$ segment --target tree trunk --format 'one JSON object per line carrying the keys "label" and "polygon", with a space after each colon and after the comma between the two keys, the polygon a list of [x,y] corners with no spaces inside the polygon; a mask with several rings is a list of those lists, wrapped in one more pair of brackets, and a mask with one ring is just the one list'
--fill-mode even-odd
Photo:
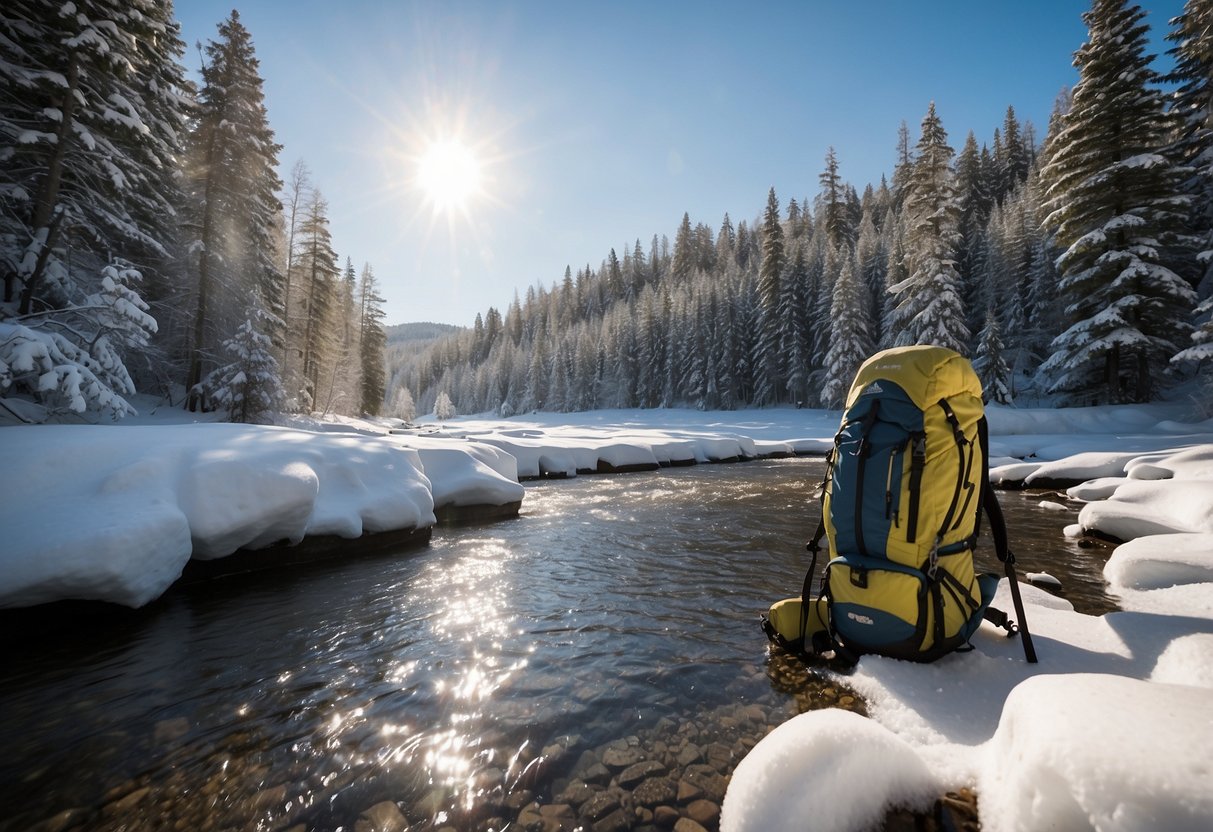
{"label": "tree trunk", "polygon": [[212,195],[214,176],[213,161],[215,157],[216,132],[212,131],[208,139],[206,158],[203,221],[201,236],[202,249],[199,255],[199,270],[198,299],[193,331],[193,346],[190,354],[186,385],[186,408],[192,412],[197,411],[202,401],[195,388],[202,378],[202,356],[212,279],[211,270],[211,245],[213,235],[214,209]]}
{"label": "tree trunk", "polygon": [[76,95],[79,85],[78,53],[72,52],[69,58],[66,74],[67,85],[61,109],[61,119],[55,146],[48,163],[47,171],[34,203],[31,219],[31,230],[35,237],[45,228],[47,232],[32,272],[26,276],[18,311],[21,316],[31,313],[34,294],[43,274],[50,249],[54,244],[63,214],[55,211],[61,185],[65,156],[70,143],[76,105]]}

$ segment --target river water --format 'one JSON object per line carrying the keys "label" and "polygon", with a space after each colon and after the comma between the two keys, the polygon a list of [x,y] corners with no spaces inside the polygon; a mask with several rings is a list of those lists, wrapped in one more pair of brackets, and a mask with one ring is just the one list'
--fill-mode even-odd
{"label": "river water", "polygon": [[[395,557],[373,557],[223,581],[175,592],[140,613],[104,619],[50,638],[13,641],[0,685],[0,830],[51,829],[370,829],[365,811],[390,800],[416,828],[487,829],[516,821],[524,803],[547,800],[601,758],[601,750],[665,732],[685,739],[660,743],[670,756],[685,755],[689,723],[703,733],[728,728],[738,737],[732,758],[797,710],[848,701],[844,683],[821,671],[797,675],[783,656],[770,657],[756,618],[773,600],[798,593],[807,559],[802,546],[817,524],[818,504],[810,496],[823,471],[820,460],[791,459],[536,483],[529,486],[519,519],[439,532],[429,547]],[[1002,495],[1021,571],[1047,571],[1060,579],[1079,611],[1098,613],[1115,607],[1098,575],[1108,551],[1081,549],[1059,532],[1075,513],[1042,509],[1040,495]],[[754,722],[750,737],[738,736],[738,707]],[[635,828],[661,820],[637,810]],[[735,760],[717,763],[726,776]]]}

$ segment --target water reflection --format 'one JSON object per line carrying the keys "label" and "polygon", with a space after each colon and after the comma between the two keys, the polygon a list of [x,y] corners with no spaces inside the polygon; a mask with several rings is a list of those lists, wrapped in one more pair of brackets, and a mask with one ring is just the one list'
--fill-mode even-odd
{"label": "water reflection", "polygon": [[[165,817],[184,828],[352,828],[365,810],[388,801],[414,824],[476,829],[519,812],[522,798],[570,776],[587,751],[665,726],[701,725],[705,750],[741,720],[752,734],[735,740],[744,747],[792,712],[839,702],[848,693],[834,681],[769,656],[755,618],[771,601],[798,592],[806,562],[802,546],[817,523],[817,505],[809,496],[822,475],[817,461],[789,460],[729,466],[712,466],[531,485],[520,519],[490,527],[443,532],[427,550],[405,556],[334,563],[288,575],[259,575],[173,596],[141,615],[50,643],[13,647],[7,675],[0,682],[0,830],[24,829],[69,810],[77,825],[100,829],[155,827]],[[1076,555],[1058,533],[1066,518],[1010,496],[1004,499],[1022,569],[1048,570],[1079,591],[1083,584],[1046,559]]]}

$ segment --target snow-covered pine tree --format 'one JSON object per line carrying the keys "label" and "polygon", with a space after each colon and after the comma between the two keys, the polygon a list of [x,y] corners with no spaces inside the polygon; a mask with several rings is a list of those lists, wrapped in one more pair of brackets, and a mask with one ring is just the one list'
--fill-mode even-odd
{"label": "snow-covered pine tree", "polygon": [[980,332],[973,366],[982,383],[984,396],[987,402],[994,402],[1005,405],[1013,402],[1010,382],[1011,372],[1004,358],[999,317],[995,304],[991,303],[987,308],[984,324]]}
{"label": "snow-covered pine tree", "polygon": [[870,335],[871,326],[865,287],[860,281],[853,257],[844,257],[839,276],[834,286],[831,310],[831,337],[825,364],[824,382],[821,392],[821,400],[826,407],[835,408],[842,407],[859,367],[874,351]]}
{"label": "snow-covered pine tree", "polygon": [[871,322],[870,336],[873,347],[881,341],[881,309],[886,282],[888,255],[884,248],[884,242],[873,221],[874,209],[870,205],[865,211],[859,227],[859,234],[855,252],[856,264],[859,277],[866,290],[865,295],[868,315]]}
{"label": "snow-covered pine tree", "polygon": [[1002,128],[1001,156],[994,159],[999,178],[997,199],[1000,203],[1026,179],[1030,168],[1031,151],[1025,145],[1021,128],[1013,107],[1008,105]]}
{"label": "snow-covered pine tree", "polygon": [[1069,112],[1060,121],[1061,131],[1049,144],[1049,162],[1041,177],[1048,186],[1046,224],[1063,253],[1057,261],[1061,277],[1059,289],[1070,326],[1052,341],[1053,354],[1042,367],[1053,391],[1077,402],[1149,401],[1190,328],[1185,320],[1196,299],[1189,284],[1164,264],[1165,252],[1181,240],[1189,199],[1179,193],[1181,173],[1160,151],[1169,130],[1162,93],[1153,86],[1158,77],[1150,67],[1144,11],[1124,0],[1096,0],[1084,17],[1090,36],[1074,57],[1080,76]]}
{"label": "snow-covered pine tree", "polygon": [[416,406],[410,390],[406,387],[400,386],[395,391],[390,409],[390,415],[410,424],[416,417]]}
{"label": "snow-covered pine tree", "polygon": [[779,401],[783,385],[781,369],[783,364],[780,353],[783,325],[780,315],[780,284],[786,265],[785,247],[778,200],[773,186],[769,191],[762,229],[762,256],[758,279],[759,313],[758,353],[755,363],[755,390],[753,403],[761,405],[775,404]]}
{"label": "snow-covered pine tree", "polygon": [[433,412],[433,416],[439,420],[446,420],[452,418],[456,415],[456,410],[448,393],[444,390],[438,393],[436,398]]}
{"label": "snow-covered pine tree", "polygon": [[186,118],[189,89],[179,62],[183,47],[168,5],[150,0],[86,0],[65,4],[25,0],[10,0],[0,12],[0,271],[4,278],[0,302],[0,397],[15,397],[36,402],[22,410],[24,419],[42,420],[59,411],[99,411],[117,418],[132,411],[124,397],[135,392],[125,362],[131,349],[144,347],[157,326],[137,291],[142,263],[162,265],[170,255],[173,223],[179,198],[172,176]]}
{"label": "snow-covered pine tree", "polygon": [[804,407],[809,401],[809,378],[811,370],[811,357],[810,306],[808,299],[809,278],[805,255],[805,243],[796,245],[784,282],[782,296],[783,318],[788,322],[781,350],[786,360],[786,387],[789,401]]}
{"label": "snow-covered pine tree", "polygon": [[1171,21],[1172,28],[1166,38],[1175,45],[1168,51],[1175,59],[1175,67],[1165,80],[1178,85],[1171,98],[1171,111],[1178,121],[1176,138],[1167,151],[1174,160],[1190,169],[1183,187],[1193,198],[1190,220],[1196,238],[1197,258],[1196,282],[1199,296],[1205,299],[1213,295],[1213,0],[1187,0],[1182,13]]}
{"label": "snow-covered pine tree", "polygon": [[329,375],[328,390],[323,411],[347,415],[359,415],[363,414],[361,387],[361,347],[360,340],[363,328],[362,309],[358,293],[358,275],[351,258],[348,257],[337,286],[337,306],[334,332],[335,340],[334,347],[335,359],[332,371]]}
{"label": "snow-covered pine tree", "polygon": [[816,221],[825,225],[826,233],[831,244],[837,248],[854,243],[851,233],[852,226],[849,221],[846,199],[846,186],[841,177],[834,148],[828,148],[825,160],[825,168],[819,176],[820,191],[816,201]]}
{"label": "snow-covered pine tree", "polygon": [[273,354],[275,350],[268,336],[260,333],[254,317],[264,324],[266,316],[254,307],[253,313],[222,346],[222,354],[229,362],[211,371],[198,385],[196,392],[205,410],[226,411],[228,420],[233,422],[254,423],[281,409],[284,396],[281,384],[279,367]]}
{"label": "snow-covered pine tree", "polygon": [[916,158],[906,186],[903,213],[908,278],[889,288],[897,297],[893,328],[898,345],[933,344],[968,354],[970,333],[965,322],[961,283],[955,260],[960,238],[959,225],[960,207],[956,198],[954,176],[951,169],[952,149],[947,143],[947,136],[932,101],[922,123],[922,133],[916,149]]}
{"label": "snow-covered pine tree", "polygon": [[[377,415],[383,407],[385,392],[385,352],[386,340],[383,324],[384,314],[382,307],[384,299],[378,292],[377,282],[370,264],[366,263],[361,273],[358,293],[360,313],[360,329],[358,337],[359,351],[360,411],[365,414]],[[495,406],[501,402],[499,398],[491,404]]]}
{"label": "snow-covered pine tree", "polygon": [[[186,156],[186,178],[193,215],[189,224],[195,252],[197,281],[186,386],[191,391],[207,370],[207,357],[244,319],[246,309],[255,306],[265,311],[264,327],[275,344],[281,348],[286,315],[284,282],[276,251],[275,235],[282,207],[276,195],[282,184],[276,172],[279,146],[269,125],[259,69],[250,34],[235,11],[218,28],[219,39],[206,45],[198,113]],[[193,411],[198,403],[191,393],[186,404]]]}

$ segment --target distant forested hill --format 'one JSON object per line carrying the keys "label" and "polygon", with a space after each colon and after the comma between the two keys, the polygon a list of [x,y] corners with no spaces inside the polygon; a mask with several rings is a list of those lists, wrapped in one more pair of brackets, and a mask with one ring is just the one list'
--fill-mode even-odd
{"label": "distant forested hill", "polygon": [[431,340],[460,331],[462,328],[454,325],[428,322],[412,322],[385,327],[386,342],[389,347],[400,343]]}

